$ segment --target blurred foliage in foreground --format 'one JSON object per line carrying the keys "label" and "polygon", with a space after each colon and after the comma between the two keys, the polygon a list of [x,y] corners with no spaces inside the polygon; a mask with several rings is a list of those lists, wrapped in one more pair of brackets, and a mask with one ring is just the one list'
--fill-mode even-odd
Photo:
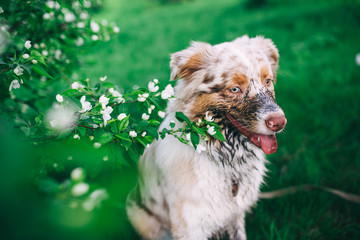
{"label": "blurred foliage in foreground", "polygon": [[97,21],[91,19],[90,14],[101,6],[102,1],[46,1],[32,0],[26,1],[12,0],[0,6],[0,29],[1,55],[0,68],[1,78],[0,121],[4,124],[0,127],[3,158],[1,162],[2,193],[0,201],[2,212],[2,217],[5,221],[3,234],[9,239],[62,239],[77,238],[98,239],[107,236],[121,236],[128,239],[133,234],[126,221],[124,207],[125,197],[136,176],[135,170],[130,170],[131,178],[127,178],[125,168],[134,167],[146,147],[154,140],[171,134],[185,144],[192,144],[199,152],[204,150],[203,144],[212,136],[220,140],[224,140],[219,127],[210,116],[197,123],[191,122],[183,113],[176,113],[179,126],[174,121],[158,132],[161,121],[165,116],[164,110],[168,100],[174,98],[174,91],[170,83],[161,91],[158,78],[148,82],[147,87],[137,87],[127,94],[122,88],[108,81],[106,75],[95,81],[88,78],[78,70],[79,62],[78,57],[98,42],[110,40],[110,35],[118,33],[120,29],[116,25],[105,20]]}

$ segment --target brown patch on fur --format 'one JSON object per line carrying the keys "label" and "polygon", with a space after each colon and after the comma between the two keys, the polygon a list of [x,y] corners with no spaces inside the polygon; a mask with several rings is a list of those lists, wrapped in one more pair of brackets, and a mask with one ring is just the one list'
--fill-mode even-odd
{"label": "brown patch on fur", "polygon": [[189,116],[192,121],[196,121],[200,118],[202,119],[205,115],[206,111],[208,111],[209,107],[212,106],[216,106],[219,101],[221,101],[221,100],[216,93],[213,93],[209,94],[202,94],[198,96],[194,102],[194,103],[191,110],[191,116]]}
{"label": "brown patch on fur", "polygon": [[227,72],[223,72],[221,76],[224,80],[225,79],[228,77],[228,73]]}
{"label": "brown patch on fur", "polygon": [[208,83],[212,82],[214,80],[215,76],[206,74],[203,80],[203,83],[207,84]]}
{"label": "brown patch on fur", "polygon": [[190,57],[186,64],[183,65],[180,69],[178,74],[181,78],[186,79],[190,79],[193,74],[197,71],[201,69],[202,61],[202,55],[201,53],[197,53]]}
{"label": "brown patch on fur", "polygon": [[266,65],[264,65],[261,69],[260,71],[261,79],[262,84],[267,87],[268,86],[269,86],[266,82],[268,79],[273,80],[273,76],[272,73],[271,73]]}
{"label": "brown patch on fur", "polygon": [[247,78],[244,74],[240,73],[238,73],[234,75],[232,79],[232,87],[233,87],[237,86],[241,88],[242,92],[244,92],[248,87],[249,86],[249,82]]}
{"label": "brown patch on fur", "polygon": [[226,84],[224,83],[220,83],[222,84],[218,84],[210,88],[211,91],[214,92],[219,92],[223,90],[226,86]]}

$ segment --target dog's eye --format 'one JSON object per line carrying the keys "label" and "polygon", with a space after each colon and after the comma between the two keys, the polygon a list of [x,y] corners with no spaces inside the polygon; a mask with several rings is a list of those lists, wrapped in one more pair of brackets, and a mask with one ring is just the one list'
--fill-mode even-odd
{"label": "dog's eye", "polygon": [[234,87],[229,90],[234,93],[238,93],[242,90],[238,87]]}
{"label": "dog's eye", "polygon": [[272,79],[266,79],[265,83],[268,87],[272,81]]}

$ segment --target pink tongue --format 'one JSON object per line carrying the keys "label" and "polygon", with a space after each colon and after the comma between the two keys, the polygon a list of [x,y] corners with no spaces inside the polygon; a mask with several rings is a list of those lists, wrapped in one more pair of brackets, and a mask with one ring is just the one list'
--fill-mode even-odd
{"label": "pink tongue", "polygon": [[260,139],[261,148],[265,154],[271,154],[275,152],[276,152],[277,148],[277,141],[275,135],[258,135],[258,136]]}

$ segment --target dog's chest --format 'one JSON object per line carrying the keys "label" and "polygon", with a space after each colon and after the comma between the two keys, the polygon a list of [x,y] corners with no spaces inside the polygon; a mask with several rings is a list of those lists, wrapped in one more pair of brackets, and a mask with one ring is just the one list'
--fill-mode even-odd
{"label": "dog's chest", "polygon": [[[257,201],[260,186],[263,181],[263,177],[265,173],[265,158],[263,152],[258,148],[252,144],[244,137],[235,133],[224,132],[228,141],[215,145],[209,145],[209,158],[210,160],[209,167],[213,169],[213,178],[218,179],[213,182],[214,186],[218,185],[219,186],[208,190],[211,192],[214,188],[221,192],[219,201],[227,202],[231,205],[235,205],[236,208],[240,208],[246,211]],[[217,193],[213,193],[215,196]]]}

